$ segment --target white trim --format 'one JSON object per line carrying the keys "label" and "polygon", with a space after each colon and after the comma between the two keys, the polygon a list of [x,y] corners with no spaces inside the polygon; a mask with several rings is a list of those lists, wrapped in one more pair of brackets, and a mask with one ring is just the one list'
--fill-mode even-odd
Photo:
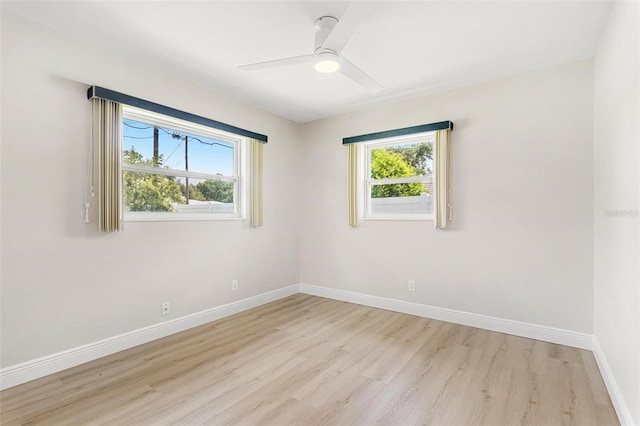
{"label": "white trim", "polygon": [[416,134],[392,136],[388,138],[372,140],[365,142],[358,143],[359,154],[358,169],[358,191],[361,206],[358,213],[361,220],[406,221],[434,221],[434,214],[424,212],[392,214],[388,213],[382,214],[371,212],[371,194],[373,186],[380,185],[411,183],[420,183],[425,184],[429,182],[432,178],[435,167],[435,161],[432,160],[432,174],[428,175],[392,178],[374,179],[370,178],[371,174],[371,162],[372,150],[410,144],[425,143],[431,143],[435,151],[435,137],[436,131],[429,131]]}
{"label": "white trim", "polygon": [[364,305],[458,324],[499,332],[583,349],[592,350],[592,335],[568,330],[483,315],[392,299],[301,283],[299,284],[301,293]]}
{"label": "white trim", "polygon": [[210,173],[187,171],[162,167],[157,167],[138,164],[127,163],[127,162],[123,160],[122,170],[137,173],[142,173],[174,177],[185,178],[183,177],[190,178],[201,179],[236,183],[238,180],[238,176],[228,176],[218,175]]}
{"label": "white trim", "polygon": [[181,317],[108,338],[88,344],[5,368],[0,370],[0,390],[11,387],[64,370],[68,368],[112,354],[142,344],[216,320],[268,303],[299,293],[297,284],[286,287]]}
{"label": "white trim", "polygon": [[602,349],[596,336],[594,334],[592,342],[593,352],[597,364],[611,399],[619,420],[622,426],[632,426],[634,423],[630,411],[620,390]]}
{"label": "white trim", "polygon": [[[246,153],[246,137],[155,112],[124,105],[122,120],[128,119],[192,134],[230,144],[229,148],[233,150],[233,175],[218,175],[211,173],[183,170],[161,167],[155,167],[128,163],[123,160],[122,171],[177,177],[182,178],[207,179],[226,182],[233,182],[233,212],[229,213],[210,212],[197,214],[191,213],[161,212],[123,212],[123,221],[128,222],[153,222],[231,220],[237,219],[244,220],[245,202],[244,197],[247,191],[244,187],[246,181],[243,177]],[[122,191],[125,186],[122,182]]]}
{"label": "white trim", "polygon": [[400,221],[398,220],[407,221],[434,221],[434,213],[425,214],[427,213],[416,213],[412,214],[408,214],[390,214],[386,215],[382,214],[369,214],[368,216],[360,218],[363,221]]}
{"label": "white trim", "polygon": [[399,145],[404,145],[422,143],[435,142],[435,134],[437,130],[430,130],[424,132],[398,135],[385,138],[366,140],[368,141],[356,142],[361,145],[369,147],[373,146],[376,148],[384,148]]}
{"label": "white trim", "polygon": [[245,218],[238,213],[190,213],[168,212],[125,212],[125,222],[161,222],[184,221],[216,221],[225,220],[223,221],[245,220]]}
{"label": "white trim", "polygon": [[417,176],[402,177],[392,178],[370,179],[366,179],[366,184],[373,186],[376,185],[401,184],[402,183],[429,183],[430,179],[428,175],[415,175]]}

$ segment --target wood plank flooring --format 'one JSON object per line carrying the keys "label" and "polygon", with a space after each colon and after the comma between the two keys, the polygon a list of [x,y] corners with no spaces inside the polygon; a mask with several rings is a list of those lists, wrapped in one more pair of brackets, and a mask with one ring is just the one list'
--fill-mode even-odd
{"label": "wood plank flooring", "polygon": [[53,425],[89,424],[94,425],[378,425],[619,425],[607,392],[591,352],[433,320],[306,295],[299,294],[0,392],[0,421],[2,425],[34,424]]}

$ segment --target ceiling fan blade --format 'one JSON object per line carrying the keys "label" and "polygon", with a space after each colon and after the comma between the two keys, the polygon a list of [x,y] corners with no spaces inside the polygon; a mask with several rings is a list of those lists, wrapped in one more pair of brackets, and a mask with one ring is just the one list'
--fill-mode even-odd
{"label": "ceiling fan blade", "polygon": [[321,48],[330,49],[337,53],[340,53],[346,45],[364,18],[369,6],[366,2],[352,1],[339,19],[337,23],[325,40],[322,44]]}
{"label": "ceiling fan blade", "polygon": [[310,62],[314,62],[315,55],[311,54],[312,55],[306,55],[287,58],[282,59],[251,64],[240,66],[239,68],[246,71],[278,67]]}
{"label": "ceiling fan blade", "polygon": [[341,56],[341,65],[339,71],[346,76],[359,84],[364,87],[374,92],[378,92],[384,89],[383,87],[367,74],[352,63],[343,56]]}

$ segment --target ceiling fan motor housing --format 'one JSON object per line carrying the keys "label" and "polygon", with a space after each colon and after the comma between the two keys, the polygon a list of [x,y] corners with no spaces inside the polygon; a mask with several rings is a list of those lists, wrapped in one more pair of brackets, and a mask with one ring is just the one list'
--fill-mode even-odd
{"label": "ceiling fan motor housing", "polygon": [[338,22],[337,18],[330,16],[323,16],[316,20],[315,23],[316,32],[315,35],[315,43],[314,50],[316,54],[321,52],[319,51],[321,50],[329,51],[333,52],[334,51],[322,47],[331,32]]}

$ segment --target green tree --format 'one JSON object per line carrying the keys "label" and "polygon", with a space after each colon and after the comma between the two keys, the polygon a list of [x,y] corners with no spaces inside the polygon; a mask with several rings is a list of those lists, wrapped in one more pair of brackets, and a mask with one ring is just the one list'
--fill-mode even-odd
{"label": "green tree", "polygon": [[[143,173],[126,171],[123,173],[124,187],[124,197],[125,209],[129,211],[151,211],[155,212],[168,211],[173,211],[173,203],[184,204],[186,200],[182,192],[182,188],[180,183],[175,177]],[[123,151],[123,159],[126,163],[162,167],[163,159],[162,154],[156,159],[146,159],[132,147],[131,149]]]}
{"label": "green tree", "polygon": [[427,161],[433,159],[433,145],[430,143],[423,142],[406,147],[398,147],[390,148],[389,151],[397,153],[401,155],[403,160],[414,169],[417,175],[425,175],[431,172],[431,169],[427,167]]}
{"label": "green tree", "polygon": [[[371,178],[376,179],[405,177],[416,176],[415,169],[404,160],[401,154],[385,149],[373,149],[371,155]],[[388,184],[372,186],[371,198],[377,198],[397,197],[410,196],[418,196],[425,191],[422,183],[414,183]]]}
{"label": "green tree", "polygon": [[195,188],[201,193],[205,200],[212,201],[217,201],[225,203],[232,203],[234,193],[233,182],[217,180],[208,179],[195,185]]}

